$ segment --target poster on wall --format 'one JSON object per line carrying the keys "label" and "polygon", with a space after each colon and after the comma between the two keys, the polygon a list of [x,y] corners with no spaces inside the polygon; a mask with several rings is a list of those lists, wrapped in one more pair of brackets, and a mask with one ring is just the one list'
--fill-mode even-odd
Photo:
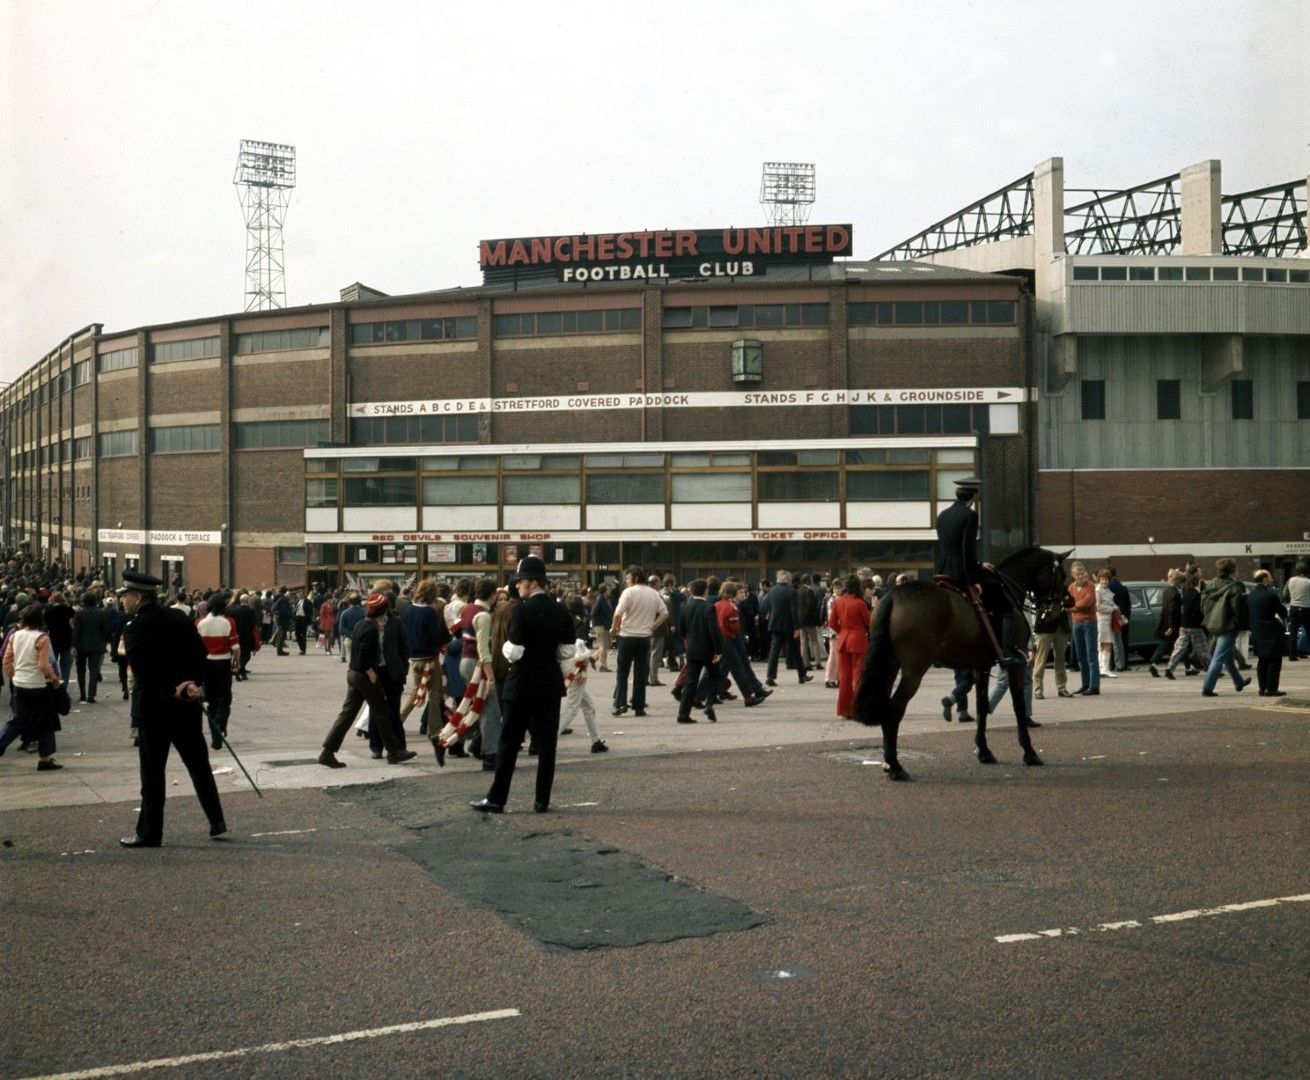
{"label": "poster on wall", "polygon": [[519,549],[518,545],[506,545],[504,550],[505,565],[516,566],[519,560]]}
{"label": "poster on wall", "polygon": [[472,547],[472,560],[474,564],[483,565],[487,563],[487,545],[484,543],[474,543]]}
{"label": "poster on wall", "polygon": [[450,564],[456,562],[456,544],[428,544],[427,549],[427,561],[431,563],[439,563]]}
{"label": "poster on wall", "polygon": [[529,555],[544,559],[544,546],[539,544],[538,545],[529,545]]}

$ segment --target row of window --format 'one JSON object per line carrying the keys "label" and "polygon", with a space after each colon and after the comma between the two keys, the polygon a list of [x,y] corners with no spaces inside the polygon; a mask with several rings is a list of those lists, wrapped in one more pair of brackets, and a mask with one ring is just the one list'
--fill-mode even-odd
{"label": "row of window", "polygon": [[478,441],[478,424],[476,415],[463,414],[452,416],[431,415],[376,418],[359,418],[350,420],[350,440],[354,445],[373,445],[396,444],[400,445],[474,442]]}
{"label": "row of window", "polygon": [[706,328],[827,326],[829,322],[829,303],[807,303],[803,304],[747,304],[718,306],[668,307],[663,310],[663,327],[667,329],[688,328]]}
{"label": "row of window", "polygon": [[990,410],[988,405],[956,404],[899,405],[863,405],[851,406],[849,412],[850,431],[852,435],[899,435],[988,433],[990,421]]}
{"label": "row of window", "polygon": [[[1161,420],[1181,420],[1181,381],[1176,379],[1156,381],[1156,419]],[[1081,380],[1081,416],[1083,420],[1107,420],[1105,380]],[[1230,380],[1230,419],[1235,420],[1254,420],[1253,380]],[[1298,381],[1296,395],[1298,420],[1310,419],[1310,381]]]}
{"label": "row of window", "polygon": [[193,359],[218,357],[220,352],[220,337],[214,336],[190,340],[158,343],[151,346],[151,361],[157,363]]}
{"label": "row of window", "polygon": [[641,330],[642,316],[640,307],[619,309],[526,313],[495,315],[493,321],[493,330],[496,337],[532,336],[563,334],[636,331]]}
{"label": "row of window", "polygon": [[350,344],[355,345],[417,341],[431,341],[469,339],[477,339],[477,320],[475,316],[442,318],[399,320],[352,324],[350,328]]}
{"label": "row of window", "polygon": [[98,358],[98,365],[99,371],[104,372],[127,369],[137,366],[139,361],[139,349],[135,346],[127,348],[115,350],[100,354]]}
{"label": "row of window", "polygon": [[[345,507],[405,507],[419,505],[452,507],[505,505],[579,504],[583,488],[589,505],[664,504],[666,479],[661,472],[578,475],[502,476],[499,486],[495,476],[416,477],[412,476],[334,477],[308,477],[306,481],[306,506],[313,508],[336,508],[339,494]],[[931,477],[927,470],[912,471],[863,471],[846,473],[846,500],[851,501],[928,501]],[[674,503],[751,503],[752,478],[749,472],[701,474],[672,474],[669,478],[669,495]],[[759,473],[756,478],[758,501],[829,502],[839,499],[839,474],[835,471]]]}
{"label": "row of window", "polygon": [[909,301],[905,302],[852,302],[848,309],[849,325],[1012,325],[1016,322],[1017,306],[1015,301]]}
{"label": "row of window", "polygon": [[247,354],[331,346],[331,333],[328,327],[317,327],[275,331],[268,331],[239,334],[235,335],[234,352],[238,354]]}
{"label": "row of window", "polygon": [[1310,283],[1310,270],[1297,269],[1226,266],[1209,267],[1203,266],[1097,266],[1075,265],[1072,270],[1073,281],[1147,282],[1152,281],[1229,282]]}

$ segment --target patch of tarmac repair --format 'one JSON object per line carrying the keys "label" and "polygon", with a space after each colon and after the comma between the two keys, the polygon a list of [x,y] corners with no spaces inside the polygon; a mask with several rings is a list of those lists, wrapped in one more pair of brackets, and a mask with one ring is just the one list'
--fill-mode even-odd
{"label": "patch of tarmac repair", "polygon": [[555,827],[521,830],[498,819],[462,808],[451,817],[449,806],[435,806],[427,786],[390,782],[335,791],[410,831],[413,838],[393,849],[416,862],[435,883],[477,907],[495,912],[548,948],[575,950],[635,947],[752,929],[774,921],[737,901],[697,887],[618,849]]}

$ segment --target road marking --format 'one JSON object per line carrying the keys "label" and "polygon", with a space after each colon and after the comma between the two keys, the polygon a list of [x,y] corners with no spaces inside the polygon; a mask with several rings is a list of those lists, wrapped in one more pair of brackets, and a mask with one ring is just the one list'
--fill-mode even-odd
{"label": "road marking", "polygon": [[172,1068],[196,1063],[239,1058],[255,1054],[334,1044],[452,1026],[519,1017],[519,1010],[511,1008],[486,1012],[407,1023],[326,1036],[307,1038],[223,1051],[214,1051],[169,1058],[164,1058],[55,1074],[43,1074],[26,1080],[90,1080],[94,1078],[123,1075],[163,1068]]}
{"label": "road marking", "polygon": [[1276,906],[1282,904],[1310,902],[1310,893],[1223,905],[1152,916],[1145,921],[1131,920],[1104,923],[1084,928],[1076,927],[1049,929],[1038,931],[995,936],[996,943],[1006,944],[1026,941],[1064,937],[1139,928],[1149,923],[1158,925]]}

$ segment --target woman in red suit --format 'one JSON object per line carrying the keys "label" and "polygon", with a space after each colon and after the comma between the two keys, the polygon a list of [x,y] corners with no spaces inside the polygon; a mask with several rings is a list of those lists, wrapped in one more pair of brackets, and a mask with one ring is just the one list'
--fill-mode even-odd
{"label": "woman in red suit", "polygon": [[863,600],[860,579],[852,574],[845,581],[842,593],[833,603],[828,623],[829,628],[838,634],[833,644],[838,653],[838,676],[837,715],[841,718],[854,719],[854,702],[859,676],[869,641],[870,610]]}

